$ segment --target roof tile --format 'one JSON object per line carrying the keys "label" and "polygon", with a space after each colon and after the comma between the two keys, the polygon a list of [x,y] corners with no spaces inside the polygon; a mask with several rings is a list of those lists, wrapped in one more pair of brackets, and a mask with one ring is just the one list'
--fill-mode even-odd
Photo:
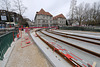
{"label": "roof tile", "polygon": [[54,17],[53,18],[53,19],[62,18],[66,19],[64,15],[62,14],[60,14]]}
{"label": "roof tile", "polygon": [[43,14],[41,15],[47,15],[52,16],[49,12],[45,12],[42,8],[39,12],[36,13],[39,15]]}

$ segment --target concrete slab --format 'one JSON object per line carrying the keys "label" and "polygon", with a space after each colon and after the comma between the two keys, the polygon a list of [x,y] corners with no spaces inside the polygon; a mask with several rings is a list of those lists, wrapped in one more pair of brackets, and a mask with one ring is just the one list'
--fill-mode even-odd
{"label": "concrete slab", "polygon": [[100,52],[100,46],[88,43],[76,40],[75,39],[67,38],[57,35],[49,33],[45,31],[42,31],[45,33],[56,38],[60,38],[60,39],[65,41],[76,45],[87,49],[97,53],[99,54]]}
{"label": "concrete slab", "polygon": [[[54,52],[49,49],[49,50],[45,47],[47,47],[45,43],[41,41],[38,37],[35,37],[35,33],[31,33],[31,35],[33,39],[36,43],[37,45],[40,49],[45,55],[50,62],[51,62],[54,67],[73,67],[71,65],[66,62],[59,61],[59,59],[55,56],[59,56],[57,54],[53,53]],[[60,59],[61,59],[61,58],[60,57]]]}
{"label": "concrete slab", "polygon": [[[59,45],[63,47],[65,49],[77,56],[83,60],[83,61],[92,65],[94,61],[97,62],[96,66],[99,67],[100,67],[100,63],[99,65],[100,61],[100,58],[90,54],[81,50],[74,47],[61,42],[49,37],[48,37],[45,35],[41,33],[38,33],[41,37],[47,41],[51,42],[55,42],[54,43]],[[72,42],[73,42],[73,41],[72,40]]]}
{"label": "concrete slab", "polygon": [[[97,34],[95,31],[95,35],[93,32],[89,33],[85,31],[83,32],[84,31],[79,32],[81,31],[74,32],[74,31],[62,30],[53,30],[55,31],[65,33],[77,35],[88,37],[100,39],[100,33],[98,32]],[[87,33],[88,33],[88,34],[87,35]]]}

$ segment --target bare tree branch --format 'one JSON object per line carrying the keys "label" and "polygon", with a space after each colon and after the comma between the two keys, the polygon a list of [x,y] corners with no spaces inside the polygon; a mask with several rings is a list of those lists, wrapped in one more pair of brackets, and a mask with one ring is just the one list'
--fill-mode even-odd
{"label": "bare tree branch", "polygon": [[24,6],[21,0],[14,0],[14,1],[15,6],[14,4],[15,8],[13,9],[17,10],[15,11],[21,15],[23,15],[25,12],[27,8]]}
{"label": "bare tree branch", "polygon": [[79,25],[83,24],[94,25],[98,25],[98,23],[100,27],[100,2],[95,2],[91,5],[88,3],[81,3],[77,6],[76,7],[74,10],[75,11],[71,10],[72,11],[74,12],[70,15],[71,19],[72,17],[71,15],[73,14],[73,19],[70,20],[76,20],[79,24]]}
{"label": "bare tree branch", "polygon": [[72,0],[70,6],[69,18],[72,20],[70,23],[71,26],[73,22],[74,24],[74,13],[76,6],[77,0]]}
{"label": "bare tree branch", "polygon": [[11,8],[11,2],[8,0],[4,0],[0,1],[2,2],[2,7],[1,5],[2,9],[9,11]]}

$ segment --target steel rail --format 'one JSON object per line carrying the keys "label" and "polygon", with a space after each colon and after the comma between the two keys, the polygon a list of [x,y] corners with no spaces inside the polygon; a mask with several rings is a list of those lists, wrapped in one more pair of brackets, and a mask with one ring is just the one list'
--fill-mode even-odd
{"label": "steel rail", "polygon": [[[80,64],[74,61],[72,60],[74,59],[69,59],[62,53],[58,50],[55,50],[56,54],[57,53],[64,59],[74,67],[82,67]],[[53,50],[56,48],[50,44],[50,43],[46,41],[39,35],[35,32],[35,33],[37,36],[38,37],[45,43]],[[72,61],[73,61],[73,62],[72,63]]]}
{"label": "steel rail", "polygon": [[[84,38],[95,40],[96,40],[100,41],[100,39],[89,37],[77,35],[65,33],[61,33],[63,34],[73,36]],[[54,31],[53,32],[59,33],[61,32]],[[99,45],[100,45],[100,44],[99,43]]]}
{"label": "steel rail", "polygon": [[[74,57],[71,58],[68,57],[69,55],[65,54],[65,52],[64,53],[60,51],[61,54],[64,55],[66,59],[66,58],[69,59],[70,61],[76,65],[77,64],[77,65],[80,65],[78,67],[83,67],[84,65],[85,67],[92,67],[93,66],[86,62],[84,63],[84,61],[82,61],[82,59],[80,59],[79,62],[78,59],[75,59]],[[56,50],[58,50],[59,51],[59,50],[66,50],[66,49],[64,49],[63,48],[61,49],[61,48],[56,48],[56,46],[53,45],[55,47],[54,49],[55,50],[55,48],[56,48]],[[50,43],[49,41],[46,40],[48,42]],[[42,37],[45,40],[44,37]],[[68,53],[73,54],[69,52]],[[75,56],[74,54],[73,56]],[[82,63],[80,61],[82,61]],[[47,35],[44,35],[47,36]],[[52,43],[51,43],[52,46]],[[88,64],[86,65],[86,64]],[[51,38],[51,37],[50,37]],[[68,50],[67,51],[68,51]],[[77,56],[76,56],[77,57]],[[76,66],[75,67],[76,67]]]}
{"label": "steel rail", "polygon": [[[75,64],[71,62],[71,61],[58,51],[56,50],[54,51],[57,53],[64,59],[74,67],[75,66],[77,66]],[[56,48],[54,47],[49,43],[43,39],[40,35],[37,34],[37,32],[34,33],[38,36],[36,37],[38,37],[45,43],[53,50]]]}
{"label": "steel rail", "polygon": [[[73,39],[85,42],[97,45],[100,45],[100,43],[95,42],[82,39],[73,37],[67,36],[66,35],[66,34],[58,32],[50,31],[45,30],[47,31],[47,32],[58,35],[64,37]],[[63,34],[65,35],[62,35]],[[77,37],[78,37],[78,36],[77,35]],[[84,38],[85,38],[85,37],[84,36]]]}
{"label": "steel rail", "polygon": [[70,45],[74,47],[84,51],[89,53],[98,57],[100,57],[100,54],[92,51],[84,48],[76,45],[62,40],[57,38],[44,33],[41,31],[40,30],[41,33],[47,36],[55,39],[64,43],[68,45]]}

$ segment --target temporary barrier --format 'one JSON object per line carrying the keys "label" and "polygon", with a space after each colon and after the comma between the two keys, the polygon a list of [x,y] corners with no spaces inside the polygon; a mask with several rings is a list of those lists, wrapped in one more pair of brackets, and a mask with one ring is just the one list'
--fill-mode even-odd
{"label": "temporary barrier", "polygon": [[7,50],[11,45],[12,42],[16,36],[18,32],[16,31],[12,32],[10,32],[1,36],[0,37],[0,60],[3,60],[4,56],[4,55]]}

